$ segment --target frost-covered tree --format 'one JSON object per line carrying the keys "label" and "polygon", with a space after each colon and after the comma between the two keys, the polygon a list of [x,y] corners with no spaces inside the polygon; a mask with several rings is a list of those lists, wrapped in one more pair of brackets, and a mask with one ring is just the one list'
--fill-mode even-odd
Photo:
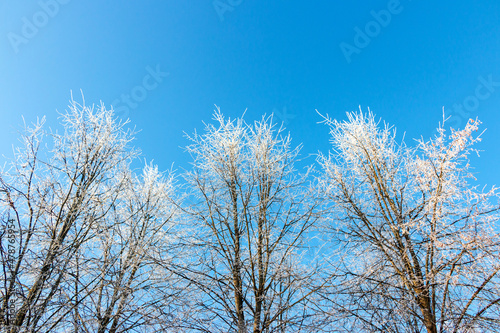
{"label": "frost-covered tree", "polygon": [[325,117],[325,122],[330,128],[333,149],[329,156],[320,156],[319,160],[324,172],[322,181],[332,208],[330,230],[341,249],[336,266],[337,284],[326,297],[331,301],[330,312],[339,331],[366,332],[487,332],[500,331],[500,256],[497,194],[494,189],[483,191],[470,184],[469,156],[473,144],[481,139],[475,133],[478,129],[479,121],[471,119],[463,130],[452,130],[449,136],[441,125],[436,137],[428,141],[421,139],[412,147],[396,142],[396,130],[386,125],[382,128],[372,113],[348,113],[348,120],[341,122]]}
{"label": "frost-covered tree", "polygon": [[181,319],[179,324],[189,330],[205,332],[290,332],[315,331],[316,324],[312,316],[312,299],[317,288],[318,267],[306,245],[312,226],[318,218],[315,194],[307,179],[307,173],[300,174],[293,168],[300,148],[292,148],[290,136],[283,136],[283,129],[276,127],[270,116],[250,125],[240,118],[231,121],[216,110],[215,117],[216,125],[207,124],[203,134],[196,133],[188,138],[193,142],[186,148],[193,158],[193,169],[184,175],[189,191],[184,201],[184,210],[193,232],[186,241],[190,246],[189,258],[176,267],[177,273],[193,286],[195,299],[185,306],[192,308],[190,315]]}
{"label": "frost-covered tree", "polygon": [[[89,107],[72,101],[67,112],[61,114],[63,129],[62,134],[44,131],[42,120],[27,129],[21,136],[21,145],[10,165],[0,173],[1,235],[1,256],[3,267],[0,279],[0,327],[11,327],[10,332],[53,332],[70,330],[76,332],[122,332],[133,329],[151,321],[149,316],[155,315],[154,302],[159,300],[150,293],[158,286],[168,284],[163,275],[152,268],[157,250],[164,249],[173,210],[167,201],[172,189],[171,180],[165,179],[153,166],[147,166],[142,177],[135,176],[130,170],[130,164],[139,153],[129,145],[134,134],[125,129],[125,124],[115,121],[112,110],[106,110],[105,106]],[[52,144],[43,142],[44,137],[52,138]]]}
{"label": "frost-covered tree", "polygon": [[[173,194],[172,177],[166,178],[153,165],[147,165],[144,169],[141,177],[130,174],[124,187],[117,198],[109,205],[110,209],[96,227],[99,233],[80,250],[81,262],[75,262],[68,285],[75,287],[67,291],[76,300],[70,305],[72,318],[76,332],[139,332],[145,329],[149,331],[164,327],[169,323],[164,323],[165,317],[160,309],[171,304],[169,294],[173,291],[171,273],[161,267],[170,259],[174,210],[170,199]],[[84,300],[80,301],[80,293],[86,296]]]}

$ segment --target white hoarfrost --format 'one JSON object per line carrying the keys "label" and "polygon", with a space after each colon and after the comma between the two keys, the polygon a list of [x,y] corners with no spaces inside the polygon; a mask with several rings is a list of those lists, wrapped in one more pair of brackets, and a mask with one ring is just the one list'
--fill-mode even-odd
{"label": "white hoarfrost", "polygon": [[[139,152],[130,146],[134,134],[125,128],[125,123],[117,122],[112,111],[102,106],[86,106],[71,100],[68,110],[61,114],[63,133],[45,132],[43,119],[25,130],[10,166],[0,172],[0,190],[2,210],[1,220],[4,226],[15,230],[15,251],[9,256],[2,256],[4,272],[1,285],[0,326],[18,327],[21,331],[46,332],[69,330],[108,332],[146,325],[160,327],[158,305],[159,299],[167,304],[168,273],[158,265],[160,254],[163,260],[168,257],[169,237],[174,211],[171,199],[173,192],[173,177],[162,175],[154,165],[146,165],[139,177],[130,170],[130,165]],[[148,294],[143,287],[152,285],[163,286],[164,293]],[[153,271],[161,271],[162,280],[150,280]],[[8,251],[7,239],[2,237],[2,251]],[[44,143],[46,138],[53,142]]]}
{"label": "white hoarfrost", "polygon": [[478,129],[479,121],[471,119],[463,130],[451,130],[451,135],[447,135],[443,127],[439,127],[438,136],[430,140],[419,139],[413,148],[397,142],[395,129],[386,125],[380,126],[371,112],[361,112],[349,113],[346,121],[340,122],[324,116],[324,122],[330,127],[332,150],[329,156],[320,155],[318,160],[323,169],[322,184],[332,206],[329,227],[343,249],[343,258],[338,266],[338,286],[333,289],[332,304],[336,311],[342,314],[341,324],[353,331],[408,332],[478,332],[498,329],[500,323],[498,319],[500,292],[499,234],[495,224],[498,220],[498,198],[495,187],[484,193],[468,183],[470,177],[468,155],[473,151],[472,145],[481,139],[474,134]]}

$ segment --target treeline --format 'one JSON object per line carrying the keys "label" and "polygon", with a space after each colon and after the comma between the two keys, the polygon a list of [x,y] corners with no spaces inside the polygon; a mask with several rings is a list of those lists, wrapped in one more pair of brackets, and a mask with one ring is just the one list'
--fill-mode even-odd
{"label": "treeline", "polygon": [[0,325],[4,332],[110,332],[500,332],[500,247],[497,189],[485,190],[470,185],[469,155],[478,140],[479,120],[470,120],[463,130],[445,130],[444,120],[434,138],[409,145],[396,139],[395,129],[377,121],[371,112],[348,112],[345,122],[322,116],[331,134],[331,151],[326,155],[318,154],[314,165],[297,171],[300,147],[293,145],[289,134],[269,116],[254,122],[226,118],[217,110],[202,132],[193,132],[185,149],[192,158],[190,169],[166,173],[149,163],[139,172],[131,166],[139,160],[140,152],[131,145],[134,134],[104,106],[91,107],[72,102],[62,116],[63,133],[46,131],[43,120],[25,129],[13,159],[0,171],[1,234]]}

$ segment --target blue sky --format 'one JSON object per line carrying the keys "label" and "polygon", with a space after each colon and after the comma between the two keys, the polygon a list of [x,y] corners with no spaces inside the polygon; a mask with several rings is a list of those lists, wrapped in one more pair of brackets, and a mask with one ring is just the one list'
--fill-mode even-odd
{"label": "blue sky", "polygon": [[24,115],[28,123],[45,114],[49,126],[57,127],[57,110],[64,110],[72,92],[78,101],[82,89],[87,103],[113,104],[121,117],[128,117],[140,131],[135,144],[142,149],[146,158],[152,159],[163,169],[185,167],[189,158],[179,147],[188,144],[182,133],[202,128],[202,121],[209,121],[216,103],[227,116],[241,116],[247,108],[245,118],[250,121],[274,111],[278,121],[284,121],[295,142],[304,144],[303,154],[328,150],[328,133],[315,110],[339,119],[345,118],[345,112],[369,107],[378,116],[405,132],[407,140],[422,135],[429,138],[442,117],[442,107],[452,118],[449,125],[463,126],[469,117],[479,117],[487,131],[477,148],[484,150],[479,159],[473,159],[480,184],[500,185],[497,169],[500,164],[500,3],[496,1],[357,1],[339,4],[332,1],[251,1],[247,0],[114,2],[70,0],[5,1],[0,4],[0,153],[9,157]]}

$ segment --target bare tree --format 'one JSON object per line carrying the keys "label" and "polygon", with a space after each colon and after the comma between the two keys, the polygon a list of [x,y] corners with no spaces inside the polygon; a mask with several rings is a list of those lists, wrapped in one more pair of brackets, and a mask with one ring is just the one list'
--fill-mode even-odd
{"label": "bare tree", "polygon": [[[91,332],[139,332],[144,329],[151,330],[165,326],[163,314],[157,310],[170,304],[173,278],[170,273],[159,264],[160,256],[162,265],[168,262],[172,240],[171,234],[174,210],[170,200],[173,191],[172,177],[166,178],[153,165],[147,165],[144,169],[142,178],[129,174],[127,185],[121,190],[119,198],[110,204],[110,209],[102,220],[96,226],[98,235],[88,242],[82,250],[82,262],[74,267],[68,285],[74,284],[76,288],[68,290],[68,299],[76,299],[70,306],[73,310],[74,331]],[[78,293],[85,295],[91,291],[84,301],[78,302]]]}
{"label": "bare tree", "polygon": [[193,285],[199,297],[189,305],[193,310],[191,315],[182,321],[185,328],[205,332],[246,332],[250,329],[254,332],[272,332],[307,331],[313,322],[310,301],[316,289],[317,266],[312,253],[306,247],[313,226],[318,217],[314,192],[307,180],[308,172],[300,176],[293,167],[300,148],[291,148],[291,137],[282,135],[283,129],[273,124],[271,116],[251,125],[241,119],[231,120],[224,118],[218,110],[214,115],[218,126],[206,125],[204,135],[195,134],[188,138],[193,142],[187,149],[194,159],[192,171],[185,173],[186,182],[192,189],[185,200],[184,210],[192,227],[192,234],[187,241],[191,248],[190,257],[176,267],[177,274]]}
{"label": "bare tree", "polygon": [[500,304],[498,211],[497,196],[494,188],[489,191],[481,191],[467,182],[472,176],[469,170],[469,154],[472,150],[471,145],[481,139],[473,134],[478,129],[479,121],[471,119],[463,130],[452,130],[450,135],[440,126],[437,137],[428,141],[417,140],[414,148],[396,142],[396,130],[386,125],[381,129],[370,112],[365,113],[348,113],[348,121],[340,122],[323,117],[330,129],[333,152],[328,156],[320,156],[319,161],[324,171],[323,185],[333,208],[329,228],[340,249],[336,264],[338,284],[327,297],[331,303],[330,311],[339,331],[368,332],[484,332],[500,331]]}
{"label": "bare tree", "polygon": [[[129,167],[138,152],[129,146],[133,134],[114,119],[112,110],[106,110],[104,106],[88,107],[72,101],[67,112],[61,114],[64,133],[48,133],[43,130],[43,120],[26,130],[21,139],[22,146],[15,153],[11,166],[0,174],[0,202],[2,206],[1,255],[3,266],[0,282],[0,327],[10,327],[10,331],[47,332],[71,330],[75,332],[122,332],[135,329],[141,325],[154,323],[152,317],[159,306],[158,287],[168,285],[164,273],[154,269],[158,251],[165,249],[168,243],[167,235],[173,211],[166,201],[172,190],[171,181],[163,178],[153,166],[146,166],[142,179],[132,174]],[[47,150],[42,142],[44,136],[52,137],[54,144]]]}

